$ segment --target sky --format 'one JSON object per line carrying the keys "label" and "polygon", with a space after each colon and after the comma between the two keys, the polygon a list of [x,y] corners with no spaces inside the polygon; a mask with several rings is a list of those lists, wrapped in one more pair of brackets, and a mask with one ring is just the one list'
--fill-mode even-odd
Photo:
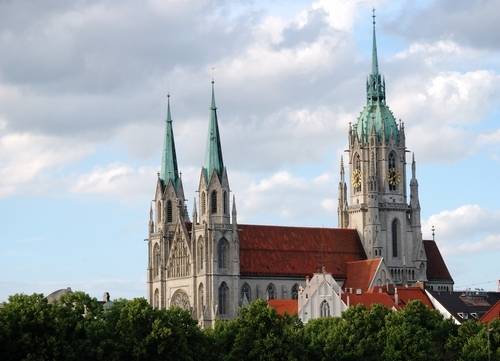
{"label": "sky", "polygon": [[371,8],[377,8],[377,35],[380,70],[387,80],[387,103],[395,115],[405,122],[408,149],[416,155],[424,239],[431,239],[431,225],[436,227],[435,238],[458,288],[496,289],[500,273],[500,79],[500,0],[391,1],[387,0],[247,1],[178,0],[62,1],[0,1],[0,301],[15,293],[51,292],[67,286],[100,297],[106,290],[114,297],[146,297],[147,223],[160,163],[167,96],[170,92],[178,160],[190,213],[206,146],[210,99],[210,79],[214,77],[223,154],[241,223],[336,227],[339,159],[347,145],[347,124],[355,122],[365,102],[365,80],[370,70],[371,42]]}

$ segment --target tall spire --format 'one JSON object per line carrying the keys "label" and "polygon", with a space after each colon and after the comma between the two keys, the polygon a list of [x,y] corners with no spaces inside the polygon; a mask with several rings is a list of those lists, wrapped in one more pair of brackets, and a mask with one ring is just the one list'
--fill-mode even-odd
{"label": "tall spire", "polygon": [[210,178],[214,170],[221,176],[224,168],[218,123],[217,116],[217,109],[215,101],[214,86],[214,80],[212,80],[212,92],[210,114],[210,119],[209,124],[207,145],[205,159],[205,164],[206,174],[209,181]]}
{"label": "tall spire", "polygon": [[368,78],[367,83],[367,100],[369,104],[385,104],[385,82],[382,81],[382,78],[379,72],[377,51],[376,38],[376,33],[375,8],[372,11],[372,22],[373,26],[372,45],[372,66],[371,73]]}
{"label": "tall spire", "polygon": [[167,96],[167,114],[162,155],[160,178],[166,185],[170,179],[176,187],[179,180],[178,168],[177,163],[175,145],[172,124],[172,120],[170,106],[170,93]]}
{"label": "tall spire", "polygon": [[376,43],[376,30],[375,26],[376,24],[375,17],[376,19],[375,10],[373,7],[372,12],[373,34],[372,55],[372,73],[373,75],[377,75],[379,73],[378,66],[377,48]]}

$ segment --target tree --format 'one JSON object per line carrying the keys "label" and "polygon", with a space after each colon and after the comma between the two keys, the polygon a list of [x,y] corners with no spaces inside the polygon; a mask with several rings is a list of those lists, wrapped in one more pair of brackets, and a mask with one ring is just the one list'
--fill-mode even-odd
{"label": "tree", "polygon": [[303,354],[302,339],[303,325],[297,317],[286,316],[280,316],[262,300],[257,300],[248,306],[241,309],[238,317],[233,320],[216,322],[215,329],[206,333],[212,338],[218,353],[218,359],[227,361],[238,360],[303,360]]}
{"label": "tree", "polygon": [[309,321],[305,328],[305,337],[311,359],[329,360],[333,359],[338,360],[378,360],[383,352],[384,338],[384,326],[385,318],[389,311],[381,305],[375,305],[369,310],[361,305],[357,305],[348,309],[343,313],[342,318],[322,318]]}
{"label": "tree", "polygon": [[450,356],[445,354],[445,347],[448,337],[456,332],[456,326],[449,320],[444,320],[442,316],[435,310],[431,310],[419,301],[411,301],[403,310],[391,313],[386,317],[385,330],[386,340],[383,355],[385,360],[392,361],[410,360],[414,361],[425,360],[437,360],[448,359]]}
{"label": "tree", "polygon": [[[488,353],[492,361],[496,361],[500,360],[500,320],[496,320],[487,325],[485,325],[474,320],[470,320],[463,323],[459,328],[457,334],[453,336],[448,340],[447,347],[456,357],[455,359],[462,361],[473,361],[488,360]],[[488,344],[489,337],[489,346]]]}

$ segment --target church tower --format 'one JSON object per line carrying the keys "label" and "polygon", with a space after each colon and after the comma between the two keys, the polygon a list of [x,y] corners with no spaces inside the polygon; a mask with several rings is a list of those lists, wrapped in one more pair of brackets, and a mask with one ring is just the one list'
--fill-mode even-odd
{"label": "church tower", "polygon": [[349,159],[350,197],[347,203],[347,185],[344,179],[344,172],[342,159],[339,189],[339,227],[357,229],[368,258],[382,257],[389,269],[393,280],[399,284],[408,283],[419,280],[426,281],[426,257],[423,249],[420,219],[420,207],[418,197],[418,184],[416,178],[416,165],[414,159],[412,163],[411,196],[411,204],[407,203],[406,150],[404,123],[396,121],[386,102],[386,93],[385,80],[379,72],[376,41],[375,22],[375,15],[373,15],[372,67],[366,83],[366,103],[355,124],[349,127]]}
{"label": "church tower", "polygon": [[239,246],[236,219],[236,207],[234,197],[231,214],[230,210],[230,189],[227,170],[224,165],[215,99],[214,82],[212,80],[212,88],[208,135],[204,164],[201,170],[198,191],[198,203],[199,207],[193,219],[192,239],[195,245],[194,250],[196,255],[195,264],[196,279],[195,290],[197,300],[196,305],[196,316],[202,326],[210,326],[215,319],[228,319],[236,316],[238,301],[239,263]]}
{"label": "church tower", "polygon": [[[169,308],[170,296],[168,291],[169,263],[172,257],[172,252],[178,252],[173,245],[175,239],[179,237],[179,232],[186,238],[187,232],[185,224],[189,220],[185,208],[185,202],[182,181],[179,175],[174,138],[170,105],[170,95],[168,95],[167,108],[161,164],[161,170],[158,175],[155,194],[150,209],[148,248],[148,294],[150,304],[158,308]],[[181,251],[187,261],[183,261],[181,274],[190,274],[189,256],[186,248]]]}

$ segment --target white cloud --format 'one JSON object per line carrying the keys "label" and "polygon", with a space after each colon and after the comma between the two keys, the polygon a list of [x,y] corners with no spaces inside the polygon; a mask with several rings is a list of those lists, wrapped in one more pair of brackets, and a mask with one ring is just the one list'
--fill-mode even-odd
{"label": "white cloud", "polygon": [[444,210],[437,214],[431,216],[421,224],[424,231],[424,238],[430,239],[430,230],[432,226],[436,226],[436,240],[442,249],[443,253],[450,255],[468,252],[468,253],[489,252],[500,249],[500,211],[483,209],[478,205],[464,205],[452,210]]}
{"label": "white cloud", "polygon": [[44,177],[48,171],[56,169],[70,163],[76,162],[91,152],[92,148],[86,144],[82,144],[70,139],[69,140],[53,137],[29,134],[30,133],[11,133],[0,137],[0,197],[2,197],[18,193],[22,190],[28,190],[28,192],[36,192],[43,182]]}
{"label": "white cloud", "polygon": [[156,175],[156,170],[151,167],[140,167],[136,168],[123,164],[111,164],[104,167],[98,167],[88,173],[81,175],[74,185],[71,187],[71,191],[75,193],[93,195],[102,195],[116,198],[123,201],[145,197],[145,195],[154,193],[153,187]]}

